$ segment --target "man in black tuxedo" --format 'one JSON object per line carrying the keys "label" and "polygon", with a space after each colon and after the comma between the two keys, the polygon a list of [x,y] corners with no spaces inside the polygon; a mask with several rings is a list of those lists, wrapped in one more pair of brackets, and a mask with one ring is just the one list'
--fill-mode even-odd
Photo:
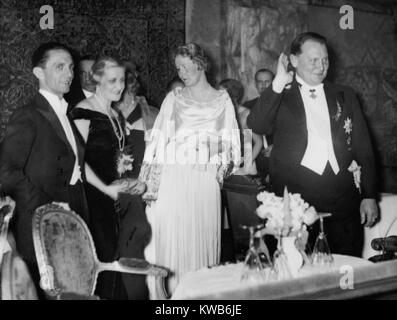
{"label": "man in black tuxedo", "polygon": [[[325,38],[315,33],[308,32],[299,35],[292,43],[290,53],[290,62],[295,72],[289,69],[287,55],[281,54],[278,63],[276,76],[271,86],[265,90],[247,120],[247,124],[256,134],[274,134],[273,148],[270,158],[270,176],[273,190],[281,197],[285,185],[291,193],[301,193],[303,199],[316,208],[318,212],[331,212],[333,216],[325,220],[326,233],[332,252],[357,256],[361,256],[363,241],[363,229],[361,224],[370,227],[375,224],[378,217],[378,211],[375,198],[377,198],[375,163],[368,130],[357,97],[350,88],[329,83],[325,79],[329,65]],[[314,238],[317,234],[314,230],[311,234]]]}
{"label": "man in black tuxedo", "polygon": [[68,113],[80,102],[92,96],[95,92],[95,84],[93,80],[91,68],[95,61],[89,56],[85,56],[81,58],[79,63],[75,71],[77,72],[78,76],[73,79],[69,92],[65,94],[65,99],[68,103]]}
{"label": "man in black tuxedo", "polygon": [[52,202],[68,203],[70,207],[88,223],[89,216],[83,184],[85,180],[96,187],[109,196],[116,200],[120,186],[107,186],[100,181],[89,167],[84,164],[84,144],[73,122],[68,120],[66,113],[67,104],[63,96],[69,89],[73,76],[73,60],[68,50],[64,45],[57,43],[47,43],[40,46],[34,53],[32,57],[33,72],[39,83],[40,90],[26,106],[17,109],[13,114],[8,124],[6,134],[0,146],[0,179],[4,193],[11,196],[16,202],[16,214],[12,229],[16,239],[17,249],[26,262],[37,286],[39,282],[39,277],[32,237],[32,216],[37,207]]}

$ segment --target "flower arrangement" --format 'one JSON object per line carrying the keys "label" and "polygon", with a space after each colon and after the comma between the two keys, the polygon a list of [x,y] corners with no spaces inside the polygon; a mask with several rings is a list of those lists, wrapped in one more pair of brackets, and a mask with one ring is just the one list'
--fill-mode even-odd
{"label": "flower arrangement", "polygon": [[299,236],[302,232],[306,230],[306,226],[313,224],[318,218],[316,210],[302,199],[299,193],[294,194],[288,193],[287,187],[284,190],[284,197],[279,197],[272,193],[265,191],[258,194],[257,198],[261,203],[256,211],[258,216],[263,219],[266,219],[266,233],[284,236]]}

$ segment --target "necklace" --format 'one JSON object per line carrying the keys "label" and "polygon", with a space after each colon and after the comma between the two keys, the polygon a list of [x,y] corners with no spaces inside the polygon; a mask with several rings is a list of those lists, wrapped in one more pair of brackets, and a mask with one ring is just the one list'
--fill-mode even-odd
{"label": "necklace", "polygon": [[103,107],[103,106],[101,102],[98,98],[96,94],[94,94],[94,96],[97,101],[99,105],[105,112],[112,126],[112,128],[118,140],[118,144],[120,152],[122,152],[124,148],[125,144],[125,139],[121,125],[116,116],[115,118],[114,118],[117,124],[117,128],[112,118],[109,114],[108,109],[109,108]]}

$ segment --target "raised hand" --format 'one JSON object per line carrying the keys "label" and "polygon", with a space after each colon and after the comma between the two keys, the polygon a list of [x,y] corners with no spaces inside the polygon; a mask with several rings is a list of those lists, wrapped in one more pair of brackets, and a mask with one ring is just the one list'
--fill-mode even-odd
{"label": "raised hand", "polygon": [[278,60],[277,71],[276,75],[273,81],[273,90],[276,92],[281,93],[286,86],[291,83],[293,79],[294,73],[293,71],[288,71],[288,67],[289,61],[287,56],[283,53],[281,53]]}

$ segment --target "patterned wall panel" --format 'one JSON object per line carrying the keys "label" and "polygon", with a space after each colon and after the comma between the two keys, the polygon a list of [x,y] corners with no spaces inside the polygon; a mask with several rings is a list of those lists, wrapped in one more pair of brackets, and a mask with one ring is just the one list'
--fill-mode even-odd
{"label": "patterned wall panel", "polygon": [[[149,101],[159,107],[165,95],[166,85],[175,73],[169,58],[169,51],[184,42],[184,0],[165,0],[161,1],[151,0],[115,0],[111,1],[99,0],[76,1],[72,0],[49,0],[45,1],[33,0],[0,0],[0,140],[3,136],[6,124],[12,111],[27,102],[37,89],[37,84],[31,72],[30,61],[31,54],[40,43],[53,40],[63,42],[83,55],[90,54],[94,55],[107,54],[116,56],[124,60],[133,59],[139,65],[142,79]],[[54,20],[55,24],[53,30],[41,30],[39,24],[41,16],[39,9],[44,4],[51,5],[54,10]]]}
{"label": "patterned wall panel", "polygon": [[224,78],[232,78],[239,79],[245,87],[245,99],[254,98],[257,94],[254,83],[254,75],[257,69],[266,67],[275,71],[278,57],[281,52],[287,49],[292,39],[300,32],[306,29],[306,20],[307,0],[298,1],[250,0],[187,0],[187,7],[189,11],[186,23],[187,39],[203,45],[215,60],[216,73],[215,77],[218,81]]}

